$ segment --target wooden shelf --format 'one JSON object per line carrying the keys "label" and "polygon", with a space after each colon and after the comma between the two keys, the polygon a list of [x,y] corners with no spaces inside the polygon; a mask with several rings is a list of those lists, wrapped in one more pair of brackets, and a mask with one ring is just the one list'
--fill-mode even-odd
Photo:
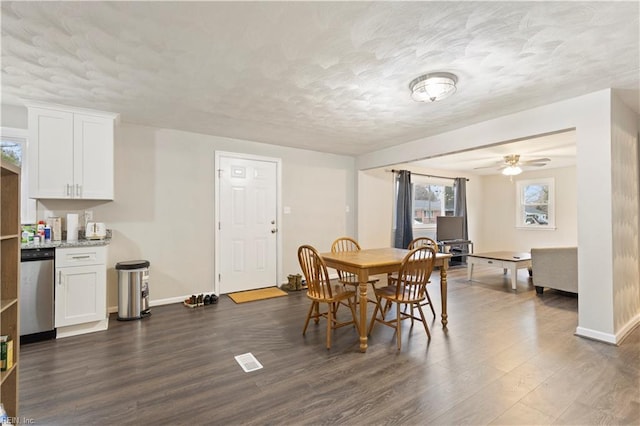
{"label": "wooden shelf", "polygon": [[6,371],[0,372],[0,399],[9,417],[18,418],[18,399],[19,349],[20,345],[19,326],[19,300],[20,246],[20,168],[2,159],[0,178],[0,276],[1,280],[0,291],[0,334],[9,336],[13,343],[13,366]]}
{"label": "wooden shelf", "polygon": [[0,302],[0,313],[3,312],[14,304],[17,304],[18,300],[19,299],[15,298],[13,299],[1,299]]}

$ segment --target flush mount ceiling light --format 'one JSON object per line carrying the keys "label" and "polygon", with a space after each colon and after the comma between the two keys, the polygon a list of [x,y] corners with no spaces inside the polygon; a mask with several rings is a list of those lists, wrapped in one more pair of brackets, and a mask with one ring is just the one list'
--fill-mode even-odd
{"label": "flush mount ceiling light", "polygon": [[413,100],[419,102],[435,102],[446,98],[455,93],[456,89],[457,78],[454,74],[446,72],[438,72],[423,75],[413,80],[409,85],[409,87],[412,93],[411,95]]}
{"label": "flush mount ceiling light", "polygon": [[518,175],[523,172],[522,171],[522,170],[519,166],[515,165],[511,165],[509,166],[508,166],[502,170],[502,174],[506,176],[511,176]]}

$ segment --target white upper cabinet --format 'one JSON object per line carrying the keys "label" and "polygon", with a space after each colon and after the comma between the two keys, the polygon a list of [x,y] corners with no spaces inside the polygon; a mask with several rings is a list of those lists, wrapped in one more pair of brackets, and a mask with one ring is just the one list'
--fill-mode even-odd
{"label": "white upper cabinet", "polygon": [[29,124],[28,156],[30,177],[29,184],[29,194],[31,198],[46,199],[79,199],[110,200],[114,199],[114,130],[117,114],[54,107],[30,106],[28,110]]}

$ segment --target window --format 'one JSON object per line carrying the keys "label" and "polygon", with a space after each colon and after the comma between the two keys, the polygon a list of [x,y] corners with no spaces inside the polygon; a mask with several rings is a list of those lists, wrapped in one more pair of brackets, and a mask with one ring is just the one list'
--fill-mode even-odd
{"label": "window", "polygon": [[546,179],[528,180],[517,181],[516,227],[531,229],[555,229],[554,188],[554,178],[544,178]]}
{"label": "window", "polygon": [[416,178],[412,185],[413,224],[414,228],[431,228],[435,229],[437,216],[453,215],[454,203],[454,195],[453,182],[447,181],[445,183],[438,180],[429,179],[421,180]]}
{"label": "window", "polygon": [[3,159],[13,163],[21,167],[21,224],[33,224],[36,220],[36,200],[28,198],[28,185],[27,152],[27,131],[23,129],[18,129],[4,127],[0,129],[0,147]]}

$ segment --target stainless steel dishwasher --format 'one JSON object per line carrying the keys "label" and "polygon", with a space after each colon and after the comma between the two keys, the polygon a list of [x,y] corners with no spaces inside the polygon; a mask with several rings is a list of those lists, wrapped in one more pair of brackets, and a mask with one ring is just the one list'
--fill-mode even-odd
{"label": "stainless steel dishwasher", "polygon": [[21,343],[30,343],[36,341],[56,338],[56,333],[54,319],[54,287],[55,271],[54,267],[55,249],[50,248],[21,249],[20,301],[20,327]]}

